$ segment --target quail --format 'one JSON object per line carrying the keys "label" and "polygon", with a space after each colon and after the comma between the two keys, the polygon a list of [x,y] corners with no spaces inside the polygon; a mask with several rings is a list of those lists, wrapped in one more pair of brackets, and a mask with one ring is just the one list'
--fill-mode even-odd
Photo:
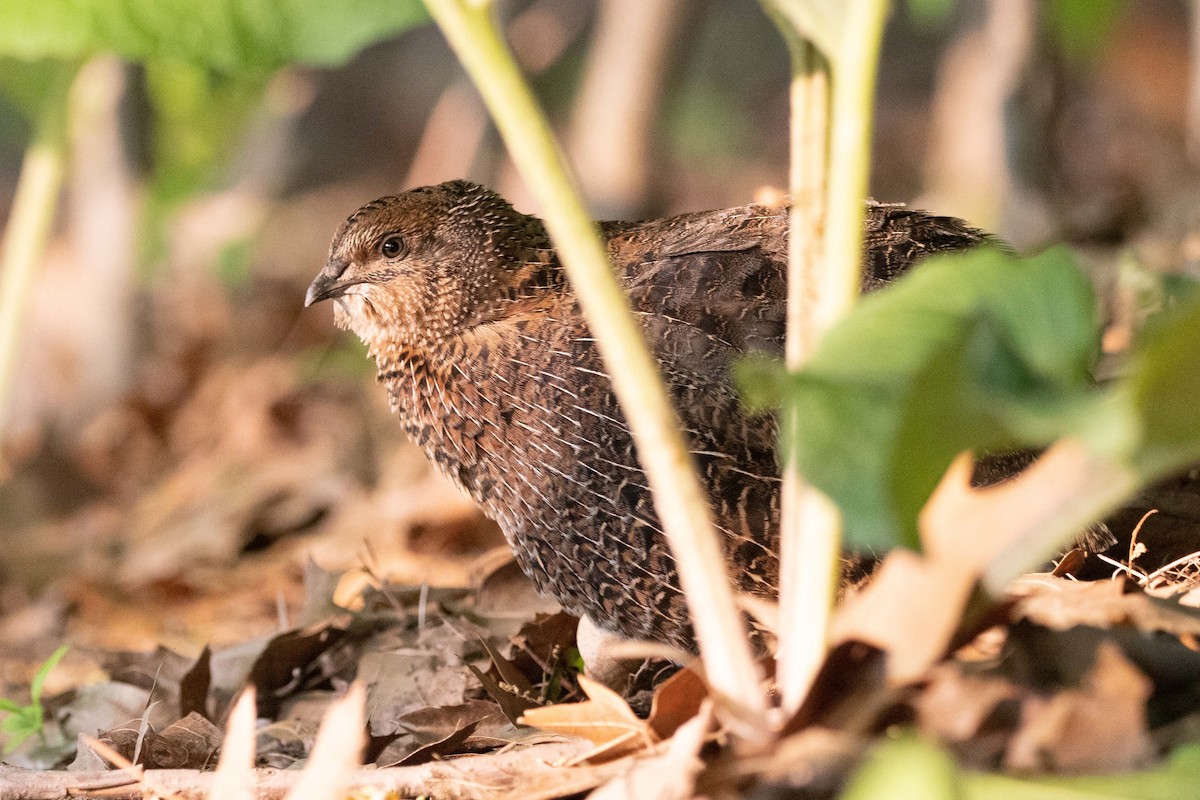
{"label": "quail", "polygon": [[[521,567],[540,589],[604,630],[695,650],[694,638],[675,568],[621,409],[580,307],[541,220],[521,213],[489,189],[460,180],[380,198],[356,210],[336,231],[327,263],[308,289],[306,305],[333,298],[336,323],[364,340],[401,424],[439,469],[470,494],[502,530]],[[613,265],[676,406],[738,589],[751,594],[774,597],[777,578],[780,492],[776,421],[742,406],[730,373],[736,361],[751,353],[780,356],[783,351],[788,223],[786,208],[749,205],[648,221],[596,223]],[[966,249],[984,241],[984,234],[953,218],[934,216],[897,205],[869,204],[864,235],[864,291],[887,284],[928,253]]]}

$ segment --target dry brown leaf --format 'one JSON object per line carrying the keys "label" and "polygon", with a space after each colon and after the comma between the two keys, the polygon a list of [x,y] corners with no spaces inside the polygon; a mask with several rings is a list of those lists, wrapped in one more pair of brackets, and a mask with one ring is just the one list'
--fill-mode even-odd
{"label": "dry brown leaf", "polygon": [[589,698],[585,702],[561,704],[530,709],[524,713],[519,722],[550,732],[578,736],[594,743],[598,747],[585,758],[590,761],[613,759],[655,744],[659,739],[648,723],[638,718],[621,696],[601,684],[581,675],[578,682]]}
{"label": "dry brown leaf", "polygon": [[1136,475],[1093,454],[1084,443],[1067,438],[1056,443],[1020,475],[987,488],[970,487],[971,463],[967,456],[960,456],[949,469],[921,513],[919,520],[922,544],[929,556],[979,573],[991,593],[998,594],[1011,581],[1042,560],[1050,558],[1059,544],[1045,542],[1046,526],[1057,529],[1064,520],[1077,522],[1081,528],[1111,508],[1095,504],[1095,497],[1109,497],[1124,488],[1131,494],[1137,485]]}
{"label": "dry brown leaf", "polygon": [[481,671],[473,665],[467,663],[466,668],[474,675],[490,698],[498,704],[506,718],[515,725],[519,724],[523,714],[538,705],[535,701],[509,691],[488,674]]}
{"label": "dry brown leaf", "polygon": [[494,618],[506,618],[524,622],[539,614],[552,614],[561,610],[561,606],[554,598],[538,592],[529,578],[524,574],[516,563],[511,550],[507,545],[502,545],[480,557],[472,566],[473,575],[472,585],[476,587],[476,611],[483,616]]}
{"label": "dry brown leaf", "polygon": [[979,734],[979,729],[1000,703],[1018,696],[1018,689],[1009,681],[989,675],[972,675],[954,663],[940,664],[930,673],[929,684],[913,701],[913,709],[917,711],[917,726],[924,732],[952,742],[966,741]]}
{"label": "dry brown leaf", "polygon": [[[1111,496],[1111,486],[1133,486],[1133,477],[1091,454],[1082,443],[1068,439],[1058,442],[1022,474],[997,485],[981,488],[971,487],[972,459],[967,453],[954,460],[919,517],[923,555],[894,551],[885,561],[873,581],[859,595],[849,598],[833,621],[833,642],[863,640],[888,652],[888,679],[897,685],[917,680],[946,653],[976,584],[982,582],[996,594],[1045,549],[1044,530],[1068,520],[1084,522],[1105,509],[1086,505],[1096,496]],[[1103,493],[1092,490],[1098,484],[1108,487]]]}
{"label": "dry brown leaf", "polygon": [[847,598],[833,620],[831,636],[834,645],[858,640],[888,653],[887,670],[889,681],[898,685],[917,680],[944,654],[958,625],[976,576],[950,563],[933,558],[926,558],[908,551],[898,550],[889,554],[868,586],[861,592]]}
{"label": "dry brown leaf", "polygon": [[1152,690],[1151,681],[1127,660],[1115,644],[1103,641],[1099,646],[1095,665],[1078,689],[1065,689],[1048,696],[1032,696],[1023,703],[1021,726],[1011,742],[1006,759],[1007,769],[1076,772],[1090,771],[1121,772],[1145,766],[1153,757],[1155,750],[1147,729],[1146,702]]}
{"label": "dry brown leaf", "polygon": [[1176,599],[1154,597],[1142,591],[1125,591],[1123,583],[1112,581],[1074,581],[1046,575],[1030,575],[1014,583],[1010,591],[1021,598],[1013,610],[1013,620],[1028,619],[1040,625],[1059,631],[1080,625],[1107,629],[1121,625],[1130,625],[1142,632],[1164,631],[1179,636],[1187,634],[1200,637],[1200,610],[1179,603]]}
{"label": "dry brown leaf", "polygon": [[473,734],[478,725],[478,722],[471,722],[462,727],[455,730],[440,740],[430,743],[418,748],[396,763],[385,766],[412,766],[422,764],[449,755],[458,753],[466,742]]}
{"label": "dry brown leaf", "polygon": [[701,677],[691,669],[682,668],[658,687],[653,698],[647,724],[660,739],[665,740],[672,737],[678,729],[698,714],[709,696],[709,689]]}
{"label": "dry brown leaf", "polygon": [[686,800],[694,796],[696,778],[705,765],[698,755],[713,724],[713,701],[707,698],[700,705],[696,714],[678,728],[673,737],[662,747],[662,751],[652,756],[633,760],[629,771],[611,779],[589,796],[590,800],[643,800],[650,797],[659,800]]}

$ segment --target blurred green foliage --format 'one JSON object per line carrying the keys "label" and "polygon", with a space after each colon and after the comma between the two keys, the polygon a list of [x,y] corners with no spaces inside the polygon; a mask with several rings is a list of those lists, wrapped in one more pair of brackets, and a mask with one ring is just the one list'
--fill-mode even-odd
{"label": "blurred green foliage", "polygon": [[739,377],[749,400],[761,406],[796,402],[803,425],[783,431],[783,444],[807,479],[838,502],[845,516],[848,539],[858,548],[918,547],[917,516],[953,458],[963,451],[982,453],[1045,445],[1068,435],[1084,440],[1094,451],[1132,471],[1147,485],[1200,457],[1200,371],[1200,297],[1193,292],[1149,325],[1129,360],[1124,378],[1100,388],[1089,377],[1098,353],[1099,330],[1090,283],[1062,248],[1025,260],[995,250],[934,257],[893,286],[868,297],[826,336],[814,357],[802,372],[787,374],[779,364],[742,364]]}
{"label": "blurred green foliage", "polygon": [[872,752],[850,780],[842,796],[842,800],[875,800],[882,797],[891,800],[958,800],[962,798],[959,773],[953,759],[942,748],[911,733],[904,733],[885,741]]}
{"label": "blurred green foliage", "polygon": [[27,60],[50,58],[72,61],[108,51],[132,61],[168,59],[228,72],[253,71],[266,72],[294,63],[332,65],[344,61],[367,44],[427,20],[423,5],[416,0],[324,0],[318,4],[304,0],[208,0],[180,3],[161,0],[36,0],[0,0],[0,53]]}
{"label": "blurred green foliage", "polygon": [[831,330],[804,371],[785,376],[775,364],[743,367],[741,379],[752,403],[778,405],[789,395],[798,405],[803,429],[783,431],[784,446],[797,458],[802,473],[843,508],[849,540],[856,546],[885,549],[898,544],[917,548],[916,516],[954,457],[966,450],[981,452],[1049,442],[1086,408],[1092,391],[1089,369],[1098,351],[1098,327],[1090,284],[1062,249],[1022,262],[992,248],[971,253],[933,258],[892,287],[865,298],[848,318]]}
{"label": "blurred green foliage", "polygon": [[31,700],[29,704],[22,705],[0,697],[0,713],[8,714],[0,722],[0,732],[7,736],[4,753],[10,753],[31,736],[42,732],[44,721],[44,712],[41,700],[44,683],[49,674],[65,655],[68,649],[67,645],[62,645],[40,666],[31,684],[30,690]]}
{"label": "blurred green foliage", "polygon": [[938,27],[946,23],[953,12],[956,0],[906,0],[905,5],[906,10],[912,20],[918,25],[924,27]]}
{"label": "blurred green foliage", "polygon": [[1200,745],[1192,744],[1178,747],[1163,765],[1152,770],[1108,775],[1012,777],[998,774],[971,772],[959,769],[943,748],[910,732],[904,732],[885,741],[873,751],[849,782],[842,800],[867,800],[872,797],[893,800],[1050,800],[1171,800],[1200,797]]}
{"label": "blurred green foliage", "polygon": [[[1109,40],[1119,19],[1129,8],[1128,0],[1043,0],[1038,6],[1049,35],[1068,60],[1077,63],[1089,59]],[[910,17],[917,25],[932,28],[944,27],[952,19],[957,4],[956,0],[906,0],[905,7]]]}
{"label": "blurred green foliage", "polygon": [[1068,59],[1074,62],[1084,61],[1092,56],[1107,42],[1120,18],[1128,9],[1127,0],[1051,0],[1043,6],[1047,25],[1052,36]]}
{"label": "blurred green foliage", "polygon": [[166,218],[178,203],[217,182],[248,122],[262,109],[264,90],[274,71],[290,65],[333,65],[343,62],[366,45],[428,20],[424,7],[418,0],[328,0],[319,4],[300,0],[212,0],[183,4],[160,0],[38,0],[0,0],[0,92],[32,119],[48,112],[43,101],[52,83],[66,79],[90,56],[108,52],[144,66],[145,88],[150,104],[149,189],[145,249],[151,258],[161,252]]}

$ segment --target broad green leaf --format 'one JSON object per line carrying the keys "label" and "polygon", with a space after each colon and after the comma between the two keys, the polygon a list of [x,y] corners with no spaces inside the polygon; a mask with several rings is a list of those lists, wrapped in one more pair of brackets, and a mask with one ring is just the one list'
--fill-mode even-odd
{"label": "broad green leaf", "polygon": [[951,757],[941,748],[909,732],[879,746],[851,778],[841,800],[957,800],[961,797],[959,787],[959,772]]}
{"label": "broad green leaf", "polygon": [[1129,374],[1119,391],[1127,399],[1140,431],[1136,451],[1129,456],[1132,464],[1149,480],[1183,467],[1200,458],[1200,308],[1200,298],[1194,296],[1175,309],[1162,315],[1147,330],[1132,362]]}
{"label": "broad green leaf", "polygon": [[29,120],[37,119],[50,104],[62,105],[68,88],[77,68],[77,63],[54,60],[42,60],[30,62],[0,57],[0,89]]}
{"label": "broad green leaf", "polygon": [[132,60],[173,59],[223,71],[272,70],[293,63],[328,65],[344,61],[367,44],[419,24],[427,19],[423,6],[416,0],[193,0],[184,3],[170,0],[0,0],[0,54],[31,60],[49,58],[75,60],[101,52],[113,52]]}
{"label": "broad green leaf", "polygon": [[937,800],[941,798],[960,800],[1114,800],[1120,798],[1131,800],[1200,800],[1200,744],[1193,743],[1177,748],[1163,765],[1147,771],[1103,775],[1016,777],[998,774],[961,771],[943,749],[910,733],[904,734],[879,746],[851,778],[841,800],[906,800]]}
{"label": "broad green leaf", "polygon": [[32,736],[41,731],[43,719],[41,705],[35,704],[28,706],[24,706],[0,720],[0,732],[6,735],[7,739],[3,752],[6,755],[12,752]]}
{"label": "broad green leaf", "polygon": [[963,773],[961,797],[967,800],[1112,800],[1117,797],[1132,800],[1200,800],[1200,744],[1190,743],[1175,750],[1165,764],[1152,770],[1119,774],[1075,776],[1047,776],[1030,779],[1021,779],[1003,775]]}
{"label": "broad green leaf", "polygon": [[995,250],[933,258],[892,287],[864,299],[852,314],[826,335],[817,354],[802,372],[772,381],[742,381],[781,404],[785,392],[798,409],[798,429],[783,431],[783,446],[809,481],[831,496],[843,511],[849,542],[860,547],[917,546],[916,516],[952,459],[963,450],[986,452],[1045,444],[1067,431],[1086,431],[1101,397],[1091,384],[1090,369],[1098,351],[1098,328],[1090,284],[1062,249],[1023,261]]}

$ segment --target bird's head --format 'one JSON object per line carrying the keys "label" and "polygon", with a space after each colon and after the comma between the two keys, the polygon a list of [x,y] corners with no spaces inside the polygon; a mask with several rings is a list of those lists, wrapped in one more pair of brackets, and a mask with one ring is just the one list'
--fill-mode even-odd
{"label": "bird's head", "polygon": [[394,347],[428,348],[494,315],[508,263],[519,259],[532,219],[518,213],[498,195],[483,187],[463,181],[453,181],[378,199],[356,210],[340,227],[331,244],[329,260],[307,290],[305,306],[327,299],[335,299],[335,320],[340,327],[353,330],[377,354]]}

